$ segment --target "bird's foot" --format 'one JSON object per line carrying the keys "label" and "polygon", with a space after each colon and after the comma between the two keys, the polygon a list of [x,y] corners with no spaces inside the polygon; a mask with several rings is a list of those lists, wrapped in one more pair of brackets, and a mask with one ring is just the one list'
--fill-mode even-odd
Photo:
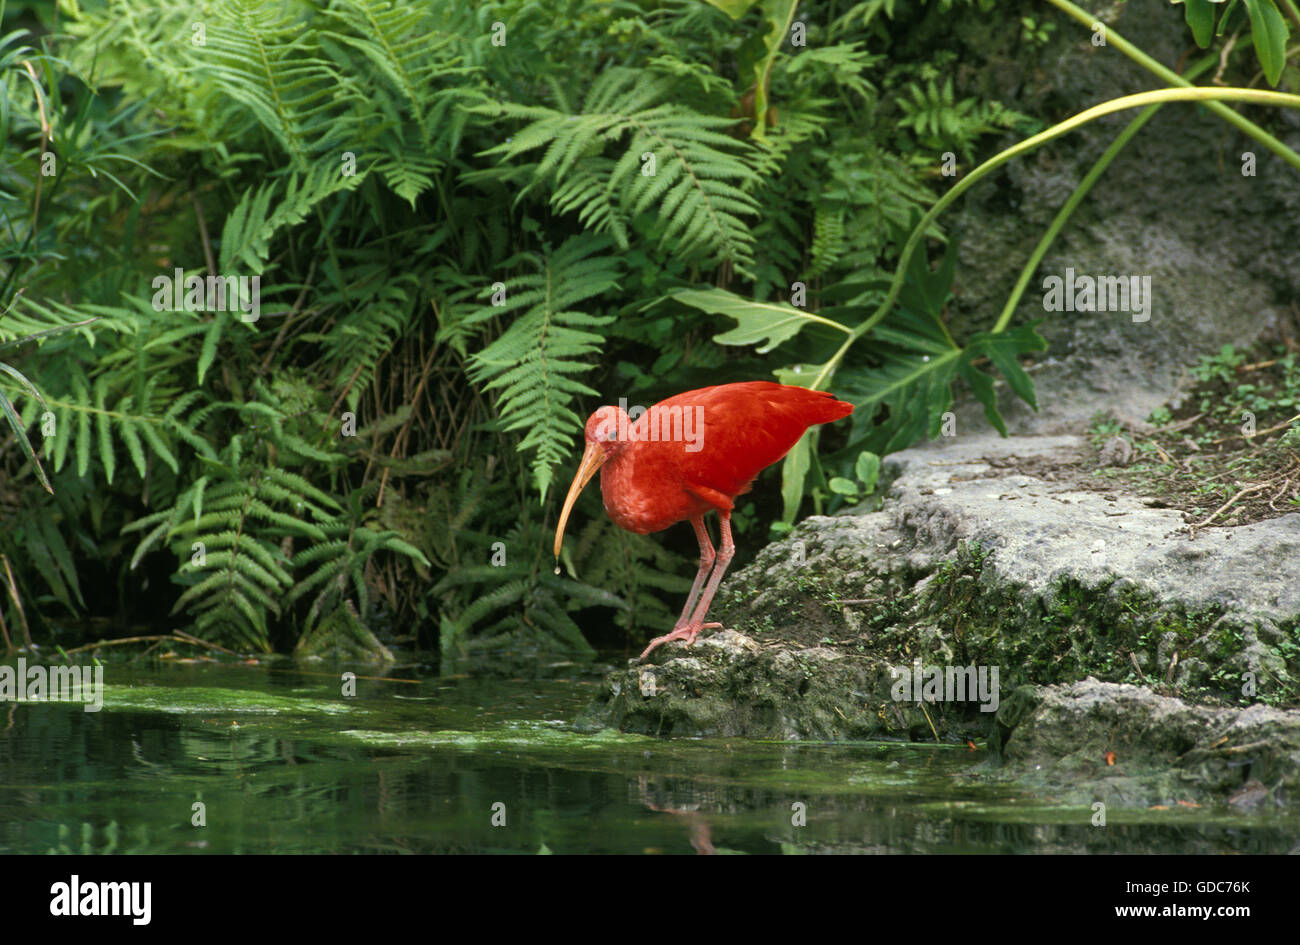
{"label": "bird's foot", "polygon": [[690,646],[700,631],[704,629],[721,628],[723,624],[715,622],[710,622],[697,625],[690,625],[676,628],[669,634],[653,639],[639,657],[637,663],[644,662],[648,654],[657,647],[662,644],[678,640],[682,640],[686,646]]}

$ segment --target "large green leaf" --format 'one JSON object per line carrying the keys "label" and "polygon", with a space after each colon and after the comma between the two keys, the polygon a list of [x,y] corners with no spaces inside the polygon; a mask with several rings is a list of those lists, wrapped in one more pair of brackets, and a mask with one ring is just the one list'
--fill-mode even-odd
{"label": "large green leaf", "polygon": [[[1185,19],[1187,24],[1192,30],[1194,38],[1200,48],[1207,48],[1213,37],[1213,31],[1215,14],[1212,0],[1170,0],[1174,3],[1185,3]],[[1222,0],[1214,0],[1215,3]]]}
{"label": "large green leaf", "polygon": [[764,354],[794,337],[807,326],[817,324],[829,326],[847,334],[850,330],[842,324],[785,303],[756,302],[722,289],[678,289],[669,294],[673,299],[712,314],[724,315],[737,321],[736,327],[713,338],[716,343],[727,345],[744,345],[761,344],[756,353]]}
{"label": "large green leaf", "polygon": [[[899,305],[929,316],[938,326],[955,277],[958,241],[952,238],[948,243],[938,269],[932,271],[923,252],[914,253],[909,259],[905,282],[899,296]],[[911,230],[919,224],[920,215],[913,209]],[[905,233],[899,229],[895,238],[900,245],[905,241]]]}
{"label": "large green leaf", "polygon": [[767,28],[763,40],[767,48],[767,54],[755,68],[755,109],[753,135],[756,139],[764,138],[767,130],[768,96],[771,72],[782,44],[788,34],[798,6],[798,0],[763,0],[764,18]]}
{"label": "large green leaf", "polygon": [[722,11],[734,20],[738,20],[760,0],[705,0],[711,5]]}
{"label": "large green leaf", "polygon": [[23,455],[32,465],[40,482],[47,491],[53,494],[53,489],[43,467],[36,456],[35,451],[27,435],[25,425],[17,413],[8,397],[0,390],[0,409],[18,439],[19,446]]}
{"label": "large green leaf", "polygon": [[978,333],[971,338],[967,349],[970,360],[983,355],[988,357],[1006,379],[1013,392],[1035,410],[1039,409],[1032,380],[1019,364],[1017,357],[1024,353],[1046,350],[1046,341],[1037,331],[1039,320],[1021,326],[1011,331],[999,333]]}
{"label": "large green leaf", "polygon": [[1286,44],[1289,34],[1287,24],[1272,0],[1243,0],[1251,23],[1253,44],[1269,85],[1277,87],[1286,59]]}
{"label": "large green leaf", "polygon": [[804,495],[804,484],[810,465],[811,438],[813,434],[809,432],[804,434],[786,456],[782,466],[783,521],[788,524],[793,523]]}
{"label": "large green leaf", "polygon": [[1044,350],[1047,345],[1031,323],[1007,332],[976,334],[966,348],[952,347],[936,351],[933,338],[919,332],[908,333],[905,326],[921,327],[925,321],[913,315],[902,319],[890,319],[894,326],[890,336],[897,342],[874,351],[881,361],[875,366],[861,365],[843,367],[836,376],[836,393],[855,404],[850,444],[836,454],[839,459],[853,459],[863,448],[882,455],[909,447],[923,436],[937,437],[953,401],[952,383],[959,375],[966,380],[990,424],[1005,436],[1008,431],[997,409],[993,377],[975,368],[974,362],[986,356],[1018,397],[1037,410],[1033,381],[1017,361],[1021,354]]}

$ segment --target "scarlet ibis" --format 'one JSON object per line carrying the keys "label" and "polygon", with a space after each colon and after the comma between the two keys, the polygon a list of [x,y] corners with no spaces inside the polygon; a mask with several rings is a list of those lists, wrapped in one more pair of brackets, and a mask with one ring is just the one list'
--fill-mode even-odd
{"label": "scarlet ibis", "polygon": [[[682,640],[689,646],[701,630],[722,625],[703,621],[735,551],[729,524],[735,497],[748,491],[757,473],[784,457],[810,426],[831,422],[852,413],[853,407],[826,392],[762,381],[719,385],[686,392],[655,404],[633,421],[622,406],[602,406],[590,415],[585,427],[586,450],[567,494],[557,526],[554,553],[558,558],[567,521],[575,500],[598,469],[601,473],[601,489],[607,514],[619,527],[641,534],[653,533],[685,520],[691,522],[700,546],[699,569],[684,608],[672,632],[650,641],[640,660],[665,641]],[[702,518],[712,509],[718,512],[722,545],[715,552]]]}

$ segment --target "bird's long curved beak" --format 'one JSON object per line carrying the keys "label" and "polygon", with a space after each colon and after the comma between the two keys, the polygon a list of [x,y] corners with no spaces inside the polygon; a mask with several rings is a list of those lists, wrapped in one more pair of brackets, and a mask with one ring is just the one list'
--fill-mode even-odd
{"label": "bird's long curved beak", "polygon": [[554,555],[558,558],[561,549],[564,532],[571,509],[581,491],[608,458],[605,452],[598,444],[589,442],[565,499],[561,514],[557,526],[554,547]]}

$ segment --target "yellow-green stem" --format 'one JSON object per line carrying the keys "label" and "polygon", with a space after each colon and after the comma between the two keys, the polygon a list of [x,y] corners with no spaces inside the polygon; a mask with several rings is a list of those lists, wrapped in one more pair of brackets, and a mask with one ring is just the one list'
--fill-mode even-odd
{"label": "yellow-green stem", "polygon": [[[1206,102],[1207,108],[1224,119],[1295,167],[1300,171],[1300,155],[1259,126],[1217,101]],[[1127,41],[1111,27],[1106,26],[1105,38],[1108,47],[1112,47],[1171,85],[1181,87],[1192,87],[1188,79],[1165,66]],[[1068,0],[1046,0],[1072,18],[1090,28],[1100,21],[1098,17],[1087,12]]]}
{"label": "yellow-green stem", "polygon": [[[1029,282],[1042,259],[1074,211],[1114,159],[1127,144],[1162,106],[1152,105],[1145,109],[1128,125],[1095,163],[1062,207],[1042,237],[1027,261],[992,331],[996,334],[1005,330]],[[1218,61],[1218,55],[1209,55],[1188,70],[1187,77],[1191,79]]]}
{"label": "yellow-green stem", "polygon": [[850,346],[868,332],[886,316],[900,293],[909,259],[933,220],[976,182],[1002,165],[1090,122],[1119,111],[1171,102],[1197,102],[1238,101],[1300,109],[1300,96],[1269,91],[1237,88],[1208,88],[1186,87],[1152,91],[1116,98],[1088,109],[995,155],[960,181],[931,207],[914,228],[900,255],[887,297],[870,317],[860,323],[818,374],[810,386],[817,390],[832,375]]}

